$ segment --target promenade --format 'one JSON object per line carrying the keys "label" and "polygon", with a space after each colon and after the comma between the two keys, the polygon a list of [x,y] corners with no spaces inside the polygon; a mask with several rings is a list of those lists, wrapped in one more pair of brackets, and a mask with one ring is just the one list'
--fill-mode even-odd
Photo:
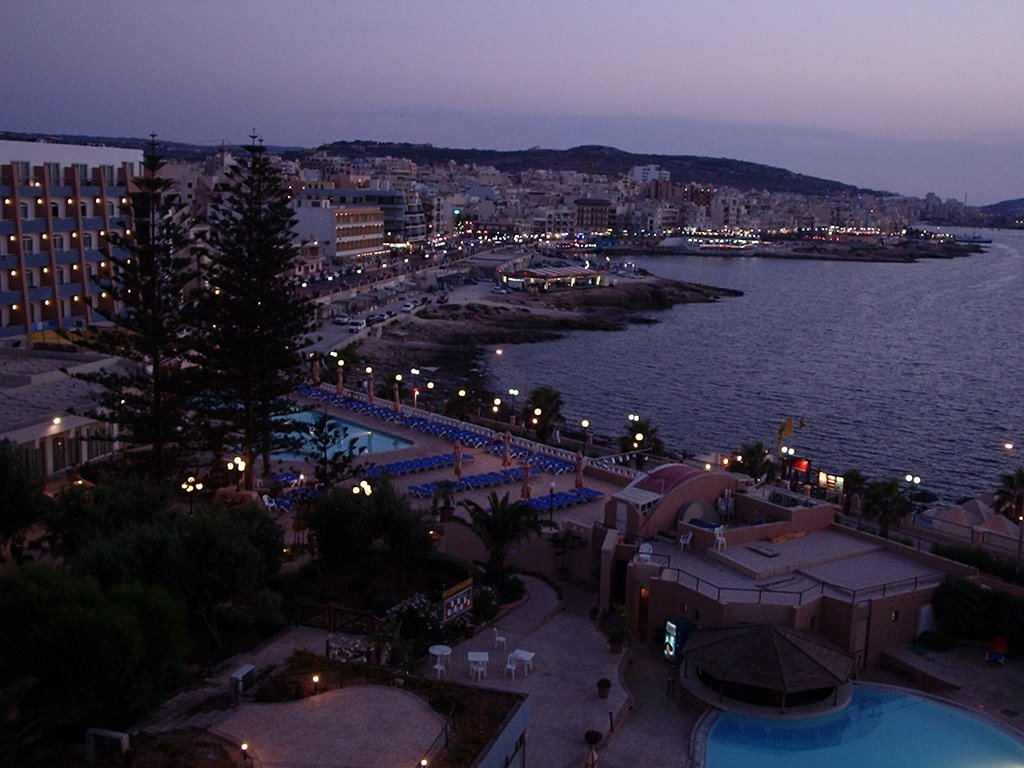
{"label": "promenade", "polygon": [[[604,734],[598,751],[602,768],[686,766],[689,733],[696,715],[680,709],[666,684],[668,669],[657,648],[638,644],[620,655],[609,652],[605,638],[588,616],[595,595],[575,585],[560,585],[561,593],[542,579],[524,575],[525,597],[493,624],[507,639],[508,649],[522,648],[535,652],[532,673],[511,678],[503,672],[506,651],[494,648],[494,635],[490,625],[452,649],[450,679],[456,683],[527,694],[533,713],[527,741],[527,764],[535,768],[568,768],[582,765],[587,749],[582,736],[590,728]],[[266,704],[247,701],[229,709],[185,715],[190,705],[227,688],[229,673],[244,663],[263,671],[284,663],[296,648],[323,654],[328,632],[299,626],[285,631],[261,648],[238,655],[207,680],[207,686],[181,695],[167,704],[145,728],[159,730],[199,726],[236,744],[247,742],[256,768],[317,768],[342,765],[369,768],[416,764],[444,722],[424,701],[410,693],[383,685],[356,685],[291,702]],[[487,651],[491,657],[486,679],[471,681],[466,659],[468,651]],[[609,698],[599,699],[595,682],[605,676],[614,682]],[[433,678],[429,660],[418,673]]]}

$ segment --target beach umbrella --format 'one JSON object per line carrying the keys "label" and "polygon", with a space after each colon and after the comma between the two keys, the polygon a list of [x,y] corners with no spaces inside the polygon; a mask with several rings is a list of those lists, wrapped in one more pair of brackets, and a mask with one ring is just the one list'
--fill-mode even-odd
{"label": "beach umbrella", "polygon": [[399,385],[397,381],[393,383],[392,389],[393,391],[394,409],[396,413],[401,413],[401,401]]}
{"label": "beach umbrella", "polygon": [[521,499],[531,499],[530,472],[530,467],[528,463],[524,461],[522,467],[523,467],[522,471],[523,477],[521,491]]}
{"label": "beach umbrella", "polygon": [[343,396],[344,392],[343,369],[343,365],[339,363],[339,366],[337,370],[336,395],[339,396]]}
{"label": "beach umbrella", "polygon": [[320,363],[318,358],[315,358],[312,363],[312,381],[314,386],[319,386],[321,379]]}
{"label": "beach umbrella", "polygon": [[456,478],[461,478],[463,473],[462,463],[463,459],[462,446],[460,441],[456,440],[453,447],[454,457],[454,474]]}
{"label": "beach umbrella", "polygon": [[512,437],[510,432],[506,431],[503,436],[503,442],[502,465],[504,467],[509,467],[511,464],[511,443]]}
{"label": "beach umbrella", "polygon": [[596,768],[598,761],[598,755],[594,749],[590,748],[585,758],[584,764],[584,768]]}
{"label": "beach umbrella", "polygon": [[583,488],[584,484],[584,476],[583,472],[584,466],[584,457],[582,451],[578,450],[575,456],[575,487],[578,489]]}

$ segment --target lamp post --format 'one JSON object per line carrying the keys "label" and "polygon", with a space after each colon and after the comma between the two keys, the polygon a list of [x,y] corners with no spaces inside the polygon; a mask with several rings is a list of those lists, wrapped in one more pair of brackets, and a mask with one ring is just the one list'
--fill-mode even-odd
{"label": "lamp post", "polygon": [[203,484],[197,481],[195,477],[190,475],[182,482],[181,487],[186,494],[189,504],[189,515],[191,516],[193,512],[193,494],[197,491],[201,491],[203,488]]}
{"label": "lamp post", "polygon": [[1024,545],[1024,515],[1018,514],[1018,541],[1015,574],[1015,580],[1019,580],[1021,566],[1022,552],[1022,545]]}
{"label": "lamp post", "polygon": [[312,677],[313,687],[313,694],[315,695],[319,693],[319,679],[320,681],[319,675],[314,674]]}
{"label": "lamp post", "polygon": [[246,462],[239,456],[237,456],[227,463],[227,468],[230,473],[234,471],[238,473],[236,483],[236,492],[240,491],[240,486],[246,467]]}
{"label": "lamp post", "polygon": [[912,514],[915,510],[915,495],[917,487],[921,484],[921,477],[910,473],[905,475],[904,479],[908,486],[908,499],[910,503]]}
{"label": "lamp post", "polygon": [[243,742],[240,746],[242,757],[243,764],[252,764],[252,759],[248,752],[249,746],[248,742]]}
{"label": "lamp post", "polygon": [[592,448],[592,441],[593,443],[592,435],[590,431],[590,421],[585,418],[581,420],[581,426],[584,432],[585,445],[588,450]]}

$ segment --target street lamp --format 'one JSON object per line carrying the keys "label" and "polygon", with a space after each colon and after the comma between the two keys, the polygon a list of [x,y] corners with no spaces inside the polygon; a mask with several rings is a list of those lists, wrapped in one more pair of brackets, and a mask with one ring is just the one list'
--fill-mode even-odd
{"label": "street lamp", "polygon": [[189,514],[191,517],[193,510],[193,495],[194,493],[203,489],[203,484],[197,481],[195,477],[190,475],[181,485],[182,490],[185,492],[189,502]]}
{"label": "street lamp", "polygon": [[243,741],[240,746],[242,754],[243,765],[244,764],[252,763],[252,759],[248,752],[249,744]]}
{"label": "street lamp", "polygon": [[227,465],[228,472],[237,471],[238,474],[236,482],[236,492],[240,490],[240,486],[246,467],[246,462],[239,456],[235,456]]}
{"label": "street lamp", "polygon": [[585,444],[588,449],[592,448],[593,438],[589,428],[590,428],[590,421],[585,418],[581,420],[581,426],[584,431],[585,440]]}
{"label": "street lamp", "polygon": [[312,677],[313,687],[313,694],[315,695],[319,693],[319,679],[320,681],[319,675],[314,674]]}

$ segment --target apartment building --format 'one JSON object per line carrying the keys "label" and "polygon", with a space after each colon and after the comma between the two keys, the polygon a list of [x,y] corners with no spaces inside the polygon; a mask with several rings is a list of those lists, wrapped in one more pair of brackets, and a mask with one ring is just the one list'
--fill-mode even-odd
{"label": "apartment building", "polygon": [[125,233],[130,225],[127,206],[131,179],[141,171],[142,150],[82,145],[68,145],[0,140],[0,337],[11,345],[31,344],[32,332],[81,328],[109,316],[114,311],[113,298],[99,286],[113,269],[108,233]]}

